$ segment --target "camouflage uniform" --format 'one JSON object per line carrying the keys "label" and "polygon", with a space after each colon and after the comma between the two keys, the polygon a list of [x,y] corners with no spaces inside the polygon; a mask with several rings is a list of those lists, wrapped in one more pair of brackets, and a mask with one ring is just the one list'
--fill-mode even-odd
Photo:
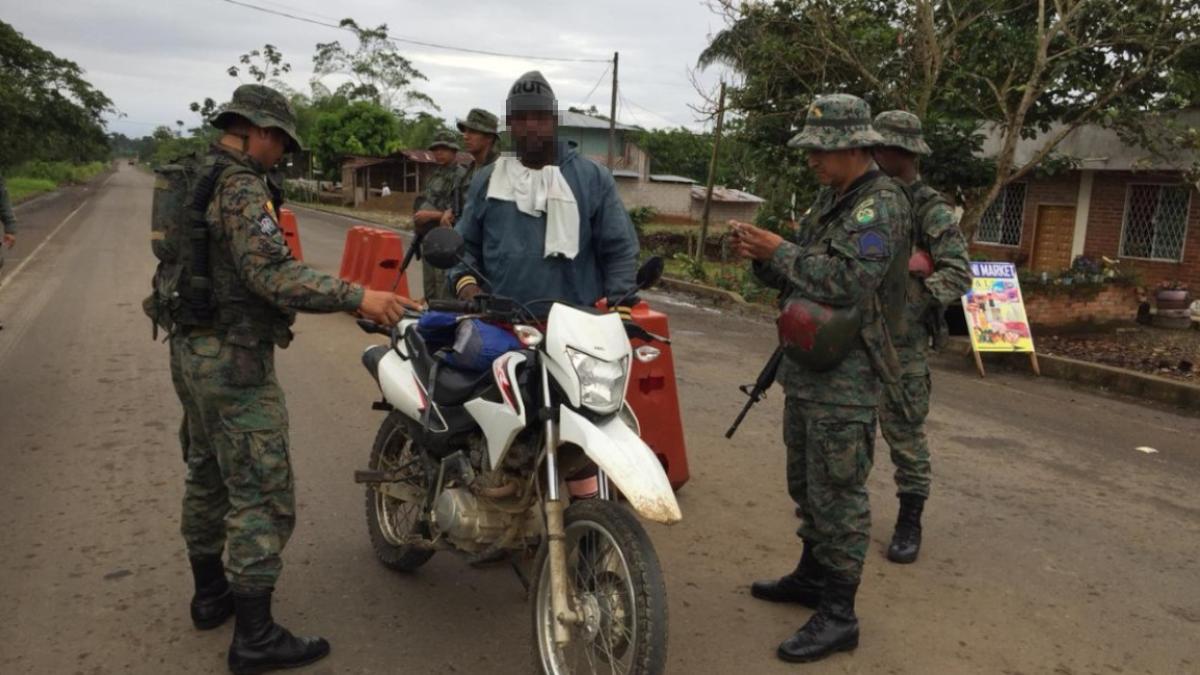
{"label": "camouflage uniform", "polygon": [[[430,177],[423,192],[414,203],[414,213],[423,210],[443,211],[452,210],[461,199],[458,193],[466,168],[456,163],[438,168]],[[436,299],[442,300],[455,298],[447,282],[447,272],[434,267],[423,260],[423,287],[425,300]],[[457,152],[459,148],[456,137],[452,132],[444,131],[437,134],[434,141],[427,149],[432,150],[439,147],[447,147]]]}
{"label": "camouflage uniform", "polygon": [[0,175],[0,227],[0,235],[7,234],[16,234],[16,220],[7,188],[5,179]]}
{"label": "camouflage uniform", "polygon": [[[876,415],[881,386],[874,359],[865,341],[859,339],[843,360],[829,371],[815,372],[786,356],[777,377],[786,392],[784,433],[789,491],[803,517],[798,533],[830,578],[850,585],[859,582],[869,538],[870,514],[866,481],[872,465]],[[764,283],[793,295],[835,307],[862,307],[865,327],[879,327],[884,319],[878,293],[895,255],[906,254],[911,219],[910,206],[901,186],[880,172],[872,170],[854,182],[842,195],[826,186],[803,218],[796,242],[784,242],[768,262],[755,262],[754,271]],[[804,130],[789,143],[793,147],[834,150],[873,146],[879,137],[870,127],[869,109],[860,99],[845,95],[821,96],[810,109]]]}
{"label": "camouflage uniform", "polygon": [[[272,589],[281,569],[281,554],[295,523],[294,480],[289,458],[288,421],[284,395],[274,373],[274,348],[288,346],[296,310],[319,312],[353,311],[361,304],[364,290],[319,272],[294,259],[280,230],[263,168],[247,155],[216,145],[211,151],[254,172],[233,174],[218,186],[206,212],[216,317],[211,327],[185,327],[171,335],[171,373],[185,414],[179,435],[188,467],[181,528],[190,556],[219,556],[228,542],[228,574],[235,589]],[[249,84],[235,92],[233,103],[213,123],[223,129],[232,114],[243,116],[258,126],[282,128],[295,141],[290,112],[284,99],[265,87]]]}
{"label": "camouflage uniform", "polygon": [[[929,410],[930,376],[926,355],[932,341],[936,345],[943,343],[948,334],[944,318],[944,310],[969,290],[971,282],[967,245],[948,202],[938,191],[919,180],[908,186],[914,217],[913,246],[929,253],[933,262],[933,272],[927,278],[909,277],[909,302],[906,312],[907,332],[894,343],[903,369],[902,386],[917,413],[912,420],[905,417],[897,400],[886,391],[879,410],[881,430],[890,447],[898,495],[910,494],[928,497],[930,488],[930,456],[923,424]],[[930,151],[922,136],[920,120],[910,113],[889,110],[877,116],[873,125],[884,138],[884,145],[901,148],[917,155],[927,155]]]}
{"label": "camouflage uniform", "polygon": [[469,113],[467,119],[458,121],[457,126],[460,132],[464,132],[468,129],[479,132],[492,135],[494,139],[493,146],[482,164],[474,162],[465,170],[456,190],[454,212],[456,216],[461,216],[464,211],[467,193],[475,176],[481,169],[494,163],[500,155],[497,149],[499,142],[499,121],[496,115],[480,108],[474,108]]}

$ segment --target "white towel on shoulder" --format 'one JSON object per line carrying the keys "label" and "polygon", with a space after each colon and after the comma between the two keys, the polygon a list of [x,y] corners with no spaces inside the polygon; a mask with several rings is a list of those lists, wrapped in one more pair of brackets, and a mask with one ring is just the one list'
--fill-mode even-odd
{"label": "white towel on shoulder", "polygon": [[516,157],[504,156],[496,161],[488,186],[487,198],[491,198],[513,202],[519,211],[535,217],[546,216],[546,232],[544,244],[544,256],[574,259],[579,250],[579,232],[580,224],[577,203],[570,187],[558,166],[547,166],[537,170],[526,167]]}

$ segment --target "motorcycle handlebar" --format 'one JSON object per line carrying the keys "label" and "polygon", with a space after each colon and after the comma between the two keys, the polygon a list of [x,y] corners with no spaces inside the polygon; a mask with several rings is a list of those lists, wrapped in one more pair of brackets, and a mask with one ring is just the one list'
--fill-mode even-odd
{"label": "motorcycle handlebar", "polygon": [[430,300],[428,303],[428,309],[432,311],[436,311],[467,314],[477,312],[478,308],[474,302],[457,300]]}

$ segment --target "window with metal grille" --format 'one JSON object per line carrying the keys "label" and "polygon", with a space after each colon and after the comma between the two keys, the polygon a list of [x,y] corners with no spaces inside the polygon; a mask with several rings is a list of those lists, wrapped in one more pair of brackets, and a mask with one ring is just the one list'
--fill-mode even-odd
{"label": "window with metal grille", "polygon": [[1191,191],[1187,186],[1132,184],[1128,187],[1123,227],[1121,256],[1174,261],[1181,261],[1186,234]]}
{"label": "window with metal grille", "polygon": [[1018,246],[1021,240],[1025,207],[1026,183],[1012,183],[1005,186],[984,213],[977,227],[975,238],[977,242],[1011,246]]}

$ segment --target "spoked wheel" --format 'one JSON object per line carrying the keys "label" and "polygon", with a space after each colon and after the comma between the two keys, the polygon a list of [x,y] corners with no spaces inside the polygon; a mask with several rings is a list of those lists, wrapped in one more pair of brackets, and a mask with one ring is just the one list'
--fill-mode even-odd
{"label": "spoked wheel", "polygon": [[612,501],[588,500],[573,503],[564,514],[568,597],[571,607],[581,620],[569,626],[571,640],[562,648],[555,643],[548,549],[542,545],[534,567],[534,584],[531,588],[535,662],[546,675],[604,674],[619,675],[656,675],[665,671],[667,647],[667,614],[665,588],[659,562],[647,533],[628,509]]}
{"label": "spoked wheel", "polygon": [[[430,559],[434,551],[421,545],[428,537],[427,525],[421,522],[421,503],[417,501],[404,501],[385,494],[373,485],[366,487],[366,514],[368,530],[373,547],[380,561],[389,568],[405,572],[414,571]],[[385,420],[377,434],[369,461],[369,469],[375,471],[398,472],[402,482],[417,488],[422,495],[428,488],[420,459],[396,412],[392,412]]]}

